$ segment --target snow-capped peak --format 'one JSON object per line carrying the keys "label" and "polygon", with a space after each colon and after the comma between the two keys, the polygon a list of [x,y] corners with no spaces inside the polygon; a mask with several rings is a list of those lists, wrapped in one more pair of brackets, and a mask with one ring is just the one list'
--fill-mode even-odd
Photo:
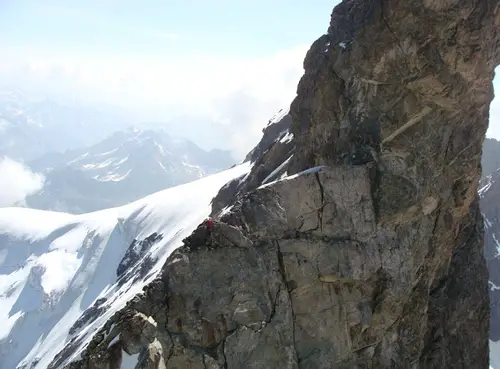
{"label": "snow-capped peak", "polygon": [[[119,131],[97,144],[81,149],[68,151],[59,155],[47,155],[28,164],[36,171],[43,172],[47,179],[43,193],[35,194],[28,199],[28,205],[31,207],[79,213],[97,210],[124,204],[160,190],[192,181],[228,168],[234,163],[230,155],[213,154],[205,151],[191,143],[172,139],[161,131],[131,129],[124,131]],[[56,168],[49,172],[45,168]],[[92,201],[82,202],[84,198]]]}

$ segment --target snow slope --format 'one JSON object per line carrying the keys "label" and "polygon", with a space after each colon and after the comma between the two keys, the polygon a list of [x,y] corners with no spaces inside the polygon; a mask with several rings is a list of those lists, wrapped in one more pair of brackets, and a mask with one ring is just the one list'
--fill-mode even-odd
{"label": "snow slope", "polygon": [[[0,369],[26,368],[45,369],[67,342],[72,339],[79,342],[81,351],[91,337],[92,333],[155,277],[168,256],[210,212],[210,202],[220,188],[229,181],[248,172],[252,165],[245,163],[223,172],[180,186],[165,190],[124,206],[81,215],[74,215],[21,208],[0,208]],[[96,320],[81,318],[84,312]],[[78,351],[69,360],[78,356]]]}

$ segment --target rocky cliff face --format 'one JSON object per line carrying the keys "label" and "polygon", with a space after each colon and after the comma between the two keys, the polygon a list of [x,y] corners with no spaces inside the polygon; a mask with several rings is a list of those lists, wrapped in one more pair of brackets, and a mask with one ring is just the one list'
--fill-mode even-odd
{"label": "rocky cliff face", "polygon": [[[298,95],[291,107],[292,147],[281,151],[278,138],[266,141],[267,148],[255,159],[251,174],[225,186],[214,203],[214,212],[221,215],[209,239],[201,226],[171,255],[160,276],[99,331],[78,362],[64,364],[71,351],[71,343],[55,358],[51,368],[118,368],[129,355],[137,355],[136,368],[488,368],[488,278],[482,250],[483,227],[478,205],[477,186],[480,176],[481,146],[487,126],[494,65],[499,63],[500,0],[433,1],[371,0],[349,0],[334,8],[329,32],[314,43],[304,60],[305,74],[298,87]],[[269,182],[286,173],[281,181]]]}

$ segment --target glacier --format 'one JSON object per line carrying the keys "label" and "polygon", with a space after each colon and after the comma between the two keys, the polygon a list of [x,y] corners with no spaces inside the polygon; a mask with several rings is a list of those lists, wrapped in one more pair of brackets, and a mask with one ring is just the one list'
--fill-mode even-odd
{"label": "glacier", "polygon": [[[127,205],[86,214],[74,215],[23,208],[0,208],[0,328],[0,369],[26,368],[45,369],[70,340],[77,342],[79,349],[67,358],[67,362],[77,359],[89,341],[93,333],[147,284],[155,278],[171,252],[181,245],[183,241],[211,212],[211,200],[225,183],[250,172],[251,164],[247,162],[220,173],[183,185],[164,190]],[[93,309],[98,312],[91,321],[81,325],[75,324]],[[124,262],[128,263],[125,276],[117,277],[117,270]],[[152,235],[156,235],[147,248],[137,247],[137,242],[146,242]],[[142,249],[131,261],[127,259],[129,254]],[[144,264],[148,268],[144,274]]]}

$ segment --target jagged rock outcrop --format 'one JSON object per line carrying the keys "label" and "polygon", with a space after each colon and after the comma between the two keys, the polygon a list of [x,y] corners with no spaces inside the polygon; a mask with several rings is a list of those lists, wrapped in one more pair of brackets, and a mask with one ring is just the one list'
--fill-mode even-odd
{"label": "jagged rock outcrop", "polygon": [[[149,255],[144,257],[153,245],[163,239],[163,234],[154,232],[143,240],[133,240],[119,264],[116,272],[119,279],[119,283],[123,284],[133,278],[137,279],[145,277],[149,272],[152,264],[154,264],[154,260]],[[128,272],[133,265],[138,263],[141,262],[140,268],[132,273]]]}
{"label": "jagged rock outcrop", "polygon": [[[137,368],[428,368],[488,368],[488,276],[482,251],[483,227],[478,205],[477,184],[480,177],[481,146],[487,126],[494,65],[499,63],[500,0],[472,0],[458,1],[346,0],[335,8],[328,33],[315,42],[304,60],[305,72],[291,108],[294,153],[286,169],[288,174],[301,173],[262,187],[245,194],[238,185],[230,198],[237,198],[215,223],[210,241],[201,227],[169,257],[160,277],[118,313],[95,336],[80,360],[68,366],[72,368],[118,368],[124,354],[139,354]],[[279,155],[265,164],[276,169],[283,164],[283,156]],[[62,364],[61,356],[52,365],[53,369]],[[255,164],[249,179],[260,170]]]}
{"label": "jagged rock outcrop", "polygon": [[263,130],[263,136],[261,140],[257,145],[246,157],[245,161],[249,161],[253,163],[252,171],[243,177],[235,179],[224,186],[219,192],[212,202],[212,216],[218,216],[228,204],[232,204],[236,200],[237,196],[255,189],[262,184],[276,179],[280,176],[286,173],[287,167],[295,149],[295,144],[293,140],[293,136],[289,131],[291,123],[291,117],[289,113],[277,116],[275,120],[270,120],[268,124]]}
{"label": "jagged rock outcrop", "polygon": [[281,109],[273,118],[269,120],[265,128],[262,130],[263,134],[262,138],[258,144],[246,155],[245,161],[250,161],[255,162],[262,159],[266,152],[268,152],[277,142],[280,138],[284,142],[289,142],[289,140],[284,139],[286,134],[287,133],[291,123],[291,117],[288,111]]}

